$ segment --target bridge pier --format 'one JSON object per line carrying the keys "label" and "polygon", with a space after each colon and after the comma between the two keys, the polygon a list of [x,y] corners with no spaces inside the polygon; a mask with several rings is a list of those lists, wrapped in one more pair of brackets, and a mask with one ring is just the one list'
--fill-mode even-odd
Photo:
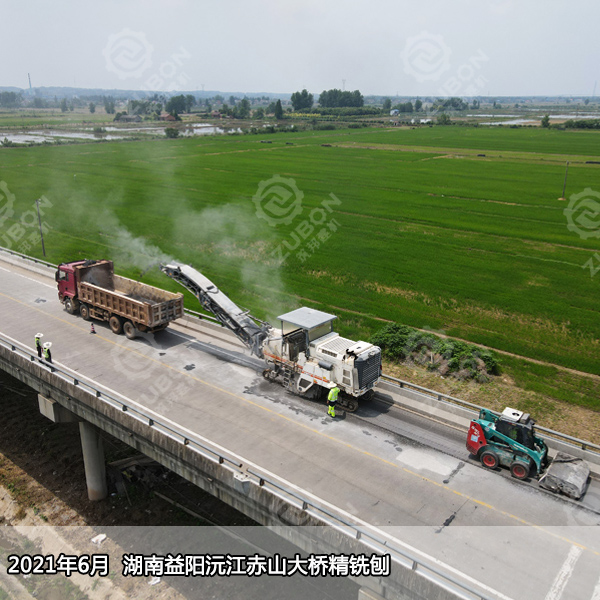
{"label": "bridge pier", "polygon": [[94,501],[103,500],[108,496],[105,464],[102,439],[97,428],[93,425],[85,421],[80,421],[79,426],[83,454],[88,495],[89,500]]}
{"label": "bridge pier", "polygon": [[92,501],[97,501],[106,498],[108,494],[107,490],[106,473],[102,440],[96,427],[92,424],[84,420],[52,399],[39,394],[38,401],[41,414],[56,423],[79,422],[80,434],[88,493],[88,498]]}

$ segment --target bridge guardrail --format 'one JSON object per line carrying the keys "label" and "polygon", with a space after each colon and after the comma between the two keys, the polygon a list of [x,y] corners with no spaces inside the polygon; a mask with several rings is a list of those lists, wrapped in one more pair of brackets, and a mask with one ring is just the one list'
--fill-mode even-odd
{"label": "bridge guardrail", "polygon": [[[445,402],[463,407],[478,414],[483,407],[479,405],[432,390],[407,381],[384,374],[382,379],[395,384],[402,388],[412,389],[428,396],[435,398],[441,403]],[[596,460],[600,460],[600,445],[565,434],[551,429],[536,425],[537,431],[550,438],[578,447],[583,451],[588,453],[596,458]],[[57,268],[57,265],[32,257],[23,254],[0,246],[0,250],[19,257],[19,258],[41,264],[48,267]],[[184,312],[191,318],[196,318],[200,320],[208,320],[216,323],[222,326],[220,322],[215,317],[198,312],[190,309],[184,308]],[[499,413],[491,411],[498,415]]]}
{"label": "bridge guardrail", "polygon": [[4,252],[35,263],[41,264],[48,267],[57,268],[57,266],[44,260],[35,258],[4,247],[0,247],[0,251]]}
{"label": "bridge guardrail", "polygon": [[[450,403],[472,411],[474,414],[478,414],[483,407],[455,397],[442,393],[393,377],[384,374],[382,379],[391,382],[401,388],[411,389],[433,398],[437,399],[440,403]],[[564,442],[577,447],[600,458],[600,445],[565,434],[551,429],[536,425],[537,432],[543,434],[543,436],[550,437],[558,441]],[[501,414],[495,411],[490,411],[497,415]]]}
{"label": "bridge guardrail", "polygon": [[[398,378],[383,374],[383,379],[389,382],[392,382],[402,388],[412,389],[430,397],[436,398],[441,403],[445,402],[463,407],[478,414],[483,407],[455,397],[426,388]],[[596,460],[600,460],[600,445],[565,434],[551,429],[536,425],[537,431],[555,440],[579,447],[583,451],[589,453],[594,456]],[[48,267],[57,268],[57,265],[32,257],[23,254],[0,246],[0,250],[19,257],[19,258],[41,264]],[[215,317],[184,308],[184,312],[191,318],[196,318],[200,320],[208,320],[216,323],[222,326],[220,322]],[[498,415],[499,413],[491,411]]]}
{"label": "bridge guardrail", "polygon": [[[189,447],[203,456],[236,471],[240,476],[250,475],[254,478],[253,483],[266,488],[285,500],[296,499],[298,508],[321,520],[326,524],[358,540],[373,551],[390,554],[392,560],[416,572],[423,577],[466,600],[495,600],[455,577],[430,564],[399,545],[397,540],[380,530],[358,519],[350,520],[339,513],[335,507],[304,492],[289,482],[277,476],[266,472],[231,453],[227,454],[209,442],[165,420],[151,411],[143,409],[133,401],[123,396],[119,397],[106,391],[101,385],[67,368],[54,363],[40,362],[39,367],[84,390],[99,400],[126,413],[131,417],[163,433],[178,442]],[[30,348],[7,336],[0,334],[0,345],[33,363],[38,363],[40,359]]]}
{"label": "bridge guardrail", "polygon": [[[54,363],[40,362],[40,367],[56,375],[75,386],[85,390],[96,398],[113,407],[118,409],[148,426],[162,431],[162,433],[206,456],[211,460],[220,464],[226,462],[240,469],[242,464],[237,461],[199,441],[194,439],[181,429],[162,422],[152,413],[143,410],[132,401],[124,397],[120,399],[114,394],[109,393],[97,384],[66,368],[58,366]],[[0,335],[0,344],[33,363],[40,361],[37,356],[28,348],[7,336]]]}

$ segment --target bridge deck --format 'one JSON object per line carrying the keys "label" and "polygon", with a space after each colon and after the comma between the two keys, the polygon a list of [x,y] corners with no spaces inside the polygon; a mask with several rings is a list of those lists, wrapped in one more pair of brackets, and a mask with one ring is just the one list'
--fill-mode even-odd
{"label": "bridge deck", "polygon": [[[176,326],[146,339],[129,340],[112,334],[105,324],[95,323],[97,335],[90,335],[88,322],[66,313],[58,301],[53,280],[0,261],[0,332],[32,347],[35,332],[44,332],[44,341],[51,341],[54,362],[62,364],[212,441],[371,524],[376,525],[429,557],[486,586],[488,593],[503,598],[542,600],[548,596],[557,576],[568,571],[564,585],[565,598],[600,598],[600,516],[476,466],[465,454],[461,459],[430,448],[380,426],[386,418],[400,418],[416,424],[423,436],[442,437],[438,425],[380,404],[364,408],[358,416],[347,415],[331,420],[324,405],[294,398],[277,385],[262,380],[259,362],[249,357],[239,345]],[[448,443],[457,444],[462,435],[447,429]],[[224,358],[223,351],[238,356],[238,363]]]}

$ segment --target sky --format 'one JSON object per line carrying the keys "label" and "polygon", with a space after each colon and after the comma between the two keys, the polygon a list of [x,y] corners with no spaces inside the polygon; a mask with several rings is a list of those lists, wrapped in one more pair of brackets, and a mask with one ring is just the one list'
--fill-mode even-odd
{"label": "sky", "polygon": [[2,20],[0,86],[28,87],[27,73],[31,73],[32,85],[167,91],[214,90],[245,93],[289,93],[305,88],[316,95],[326,88],[359,89],[364,95],[436,96],[593,95],[595,82],[600,80],[600,49],[596,30],[600,19],[600,3],[595,0],[440,0],[371,0],[365,3],[342,0],[125,0],[0,0],[0,13]]}

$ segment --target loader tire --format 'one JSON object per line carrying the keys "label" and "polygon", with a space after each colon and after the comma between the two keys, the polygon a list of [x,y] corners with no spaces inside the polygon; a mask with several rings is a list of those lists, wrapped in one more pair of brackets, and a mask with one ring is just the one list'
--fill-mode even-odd
{"label": "loader tire", "polygon": [[520,461],[514,461],[510,466],[510,470],[512,477],[517,479],[522,480],[526,479],[529,475],[531,467]]}
{"label": "loader tire", "polygon": [[480,454],[480,458],[481,464],[485,467],[491,470],[496,469],[499,465],[499,459],[497,454],[492,450],[486,450]]}
{"label": "loader tire", "polygon": [[112,315],[109,320],[109,325],[113,333],[118,335],[122,333],[123,329],[123,325],[122,321],[118,316],[114,315]]}
{"label": "loader tire", "polygon": [[137,331],[135,327],[131,321],[126,321],[123,325],[123,330],[127,338],[131,340],[136,338],[137,336]]}
{"label": "loader tire", "polygon": [[89,321],[91,318],[89,308],[87,304],[83,303],[81,303],[80,308],[80,312],[81,316],[84,320]]}

